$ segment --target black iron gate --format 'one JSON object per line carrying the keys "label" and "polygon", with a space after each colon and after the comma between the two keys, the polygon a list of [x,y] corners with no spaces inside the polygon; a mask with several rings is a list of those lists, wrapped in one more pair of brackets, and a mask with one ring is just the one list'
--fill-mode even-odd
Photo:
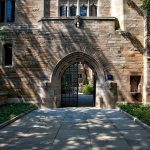
{"label": "black iron gate", "polygon": [[77,107],[78,105],[78,64],[79,64],[77,61],[76,63],[68,67],[65,71],[62,77],[61,82],[61,106],[64,107]]}

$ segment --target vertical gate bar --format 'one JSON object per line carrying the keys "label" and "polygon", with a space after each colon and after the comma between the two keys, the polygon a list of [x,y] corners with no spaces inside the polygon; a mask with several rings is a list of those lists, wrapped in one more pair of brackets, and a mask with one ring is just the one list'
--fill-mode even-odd
{"label": "vertical gate bar", "polygon": [[78,98],[78,75],[79,71],[78,73],[79,69],[79,62],[77,62],[77,75],[76,73],[77,77],[77,107],[79,106],[78,103],[79,105]]}
{"label": "vertical gate bar", "polygon": [[65,71],[61,79],[61,106],[64,107],[73,107],[78,106],[78,62],[77,62],[73,64],[68,67]]}
{"label": "vertical gate bar", "polygon": [[94,87],[93,96],[94,105],[95,107],[96,99],[96,78],[94,73],[93,78],[94,82],[92,83],[94,83]]}

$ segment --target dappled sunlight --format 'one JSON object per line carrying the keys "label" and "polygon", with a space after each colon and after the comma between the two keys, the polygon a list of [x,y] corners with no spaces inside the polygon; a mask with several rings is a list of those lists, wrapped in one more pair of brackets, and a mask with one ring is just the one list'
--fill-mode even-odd
{"label": "dappled sunlight", "polygon": [[101,123],[101,124],[98,122],[94,123],[88,123],[89,130],[90,129],[99,129],[103,130],[104,129],[109,129],[107,130],[111,129],[115,129],[115,128],[111,122],[111,124],[105,123]]}
{"label": "dappled sunlight", "polygon": [[[142,18],[143,14],[137,6],[132,10],[125,7],[128,13],[126,14],[125,21],[126,28],[130,32],[125,32],[115,31],[119,28],[118,21],[115,17],[111,17],[111,3],[107,0],[102,0],[98,7],[106,8],[104,10],[100,8],[100,15],[96,17],[85,17],[81,16],[82,25],[78,28],[75,24],[75,17],[54,17],[56,12],[55,8],[54,1],[44,0],[22,0],[18,0],[15,7],[17,16],[15,22],[9,25],[12,30],[12,37],[7,37],[7,41],[13,44],[13,67],[1,67],[0,72],[1,78],[0,82],[1,86],[1,91],[7,91],[8,100],[26,102],[33,101],[43,108],[27,115],[13,123],[1,129],[0,130],[0,148],[14,150],[16,149],[23,150],[31,149],[36,150],[60,149],[64,150],[73,149],[81,149],[90,150],[95,148],[102,149],[149,149],[150,145],[150,135],[148,131],[119,111],[110,109],[105,110],[97,108],[83,107],[77,108],[73,107],[71,108],[49,109],[44,107],[54,108],[55,107],[61,107],[61,81],[62,75],[68,66],[73,64],[77,61],[82,61],[90,67],[94,73],[97,85],[95,106],[104,108],[113,107],[114,109],[118,99],[124,101],[133,102],[130,93],[130,82],[128,76],[133,72],[134,74],[138,73],[142,77],[143,67],[143,38],[144,26]],[[112,91],[107,79],[108,75],[112,75],[117,88],[118,97]]]}
{"label": "dappled sunlight", "polygon": [[[101,149],[101,148],[123,149],[121,148],[132,149],[136,148],[139,149],[148,149],[150,145],[150,135],[148,131],[133,122],[130,118],[126,119],[126,116],[122,113],[115,110],[106,110],[95,108],[89,108],[84,107],[80,108],[72,108],[50,109],[41,109],[33,112],[27,115],[19,120],[4,128],[0,130],[0,148],[7,149],[14,149],[19,148],[24,150],[29,149],[54,149],[70,149],[87,149],[91,150],[91,147]],[[125,117],[124,121],[116,121],[111,120],[112,116],[114,117],[114,112],[117,112],[116,118],[121,118],[117,116],[122,116],[122,120]],[[105,121],[100,119],[105,118]]]}
{"label": "dappled sunlight", "polygon": [[32,131],[32,133],[17,133],[17,136],[20,137],[27,137],[25,138],[29,137],[33,137],[34,139],[34,137],[39,138],[44,136],[48,134],[47,133],[43,133],[43,131],[35,133]]}

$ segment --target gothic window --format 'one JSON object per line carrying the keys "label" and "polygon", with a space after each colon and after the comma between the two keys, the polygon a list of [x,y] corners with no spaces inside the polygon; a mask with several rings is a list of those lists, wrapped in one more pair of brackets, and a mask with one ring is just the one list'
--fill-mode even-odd
{"label": "gothic window", "polygon": [[76,11],[77,9],[74,5],[70,7],[70,16],[76,16]]}
{"label": "gothic window", "polygon": [[6,10],[7,18],[7,22],[14,22],[15,20],[15,1],[13,0],[7,0],[7,4],[6,2],[7,6],[6,9],[7,11]]}
{"label": "gothic window", "polygon": [[7,44],[4,45],[4,66],[12,66],[12,44],[7,43]]}
{"label": "gothic window", "polygon": [[87,16],[87,7],[83,5],[83,6],[80,7],[80,15],[83,16]]}
{"label": "gothic window", "polygon": [[0,0],[0,22],[4,22],[5,18],[5,1],[4,0]]}
{"label": "gothic window", "polygon": [[[10,22],[14,22],[15,20],[15,0],[0,0],[0,22],[6,22],[4,21]],[[6,15],[6,20],[5,18]]]}
{"label": "gothic window", "polygon": [[60,6],[60,16],[67,16],[67,7],[65,6]]}
{"label": "gothic window", "polygon": [[93,4],[93,5],[90,6],[90,16],[97,16],[97,6]]}
{"label": "gothic window", "polygon": [[58,7],[57,8],[57,15],[60,16],[68,16],[66,17],[73,16],[78,16],[76,15],[85,16],[97,16],[97,12],[99,11],[98,8],[100,8],[96,5],[98,5],[98,0],[58,0],[57,3]]}

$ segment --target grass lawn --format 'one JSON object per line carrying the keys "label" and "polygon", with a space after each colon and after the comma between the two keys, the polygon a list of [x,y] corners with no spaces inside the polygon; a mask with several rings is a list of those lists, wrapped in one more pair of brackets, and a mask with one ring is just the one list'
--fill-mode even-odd
{"label": "grass lawn", "polygon": [[150,104],[145,105],[141,104],[118,104],[118,107],[123,110],[132,115],[136,117],[143,122],[148,125],[150,125]]}
{"label": "grass lawn", "polygon": [[7,104],[0,106],[0,124],[20,114],[28,110],[30,110],[34,108],[37,108],[37,106],[33,104],[25,103],[19,103],[15,104]]}

